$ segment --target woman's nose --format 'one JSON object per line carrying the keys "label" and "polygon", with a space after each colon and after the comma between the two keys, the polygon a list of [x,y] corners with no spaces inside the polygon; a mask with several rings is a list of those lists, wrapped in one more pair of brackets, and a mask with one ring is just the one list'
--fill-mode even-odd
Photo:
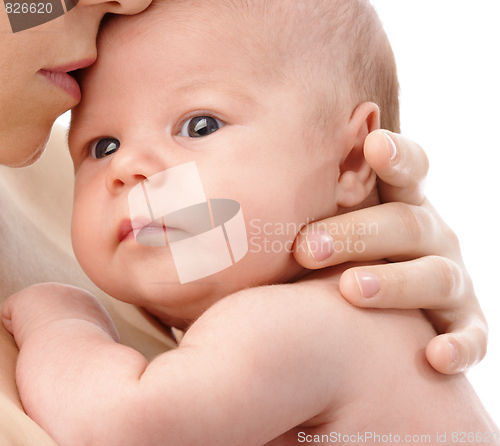
{"label": "woman's nose", "polygon": [[77,4],[81,6],[92,5],[97,5],[102,4],[106,6],[106,12],[109,12],[117,14],[124,14],[129,15],[136,14],[143,11],[145,9],[151,4],[152,0],[118,0],[114,1],[94,0],[80,0]]}

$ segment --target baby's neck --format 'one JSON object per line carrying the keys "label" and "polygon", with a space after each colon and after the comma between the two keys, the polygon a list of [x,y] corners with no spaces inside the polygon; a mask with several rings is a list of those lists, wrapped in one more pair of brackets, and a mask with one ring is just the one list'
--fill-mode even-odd
{"label": "baby's neck", "polygon": [[145,307],[140,307],[144,310],[149,314],[157,318],[165,327],[169,328],[173,327],[183,331],[186,331],[193,322],[194,321],[190,321],[170,316],[160,311],[158,311],[153,308]]}

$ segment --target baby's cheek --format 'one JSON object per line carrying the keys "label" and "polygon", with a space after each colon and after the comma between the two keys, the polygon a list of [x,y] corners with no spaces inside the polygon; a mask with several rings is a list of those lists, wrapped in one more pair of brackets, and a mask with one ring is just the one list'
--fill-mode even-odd
{"label": "baby's cheek", "polygon": [[255,220],[252,221],[248,231],[248,253],[241,263],[241,276],[247,276],[248,282],[244,286],[252,286],[282,283],[288,281],[301,271],[301,267],[295,262],[292,252],[295,236],[295,234],[301,226],[293,222],[285,223],[277,222],[260,222]]}
{"label": "baby's cheek", "polygon": [[96,206],[92,206],[91,200],[83,194],[75,194],[75,199],[73,212],[71,233],[74,252],[78,261],[86,273],[90,275],[88,270],[97,265],[102,257],[103,248],[107,244],[102,232],[105,222],[101,221],[104,217]]}
{"label": "baby's cheek", "polygon": [[82,267],[90,261],[95,250],[93,248],[94,244],[90,232],[88,224],[90,219],[79,209],[75,207],[73,214],[72,229],[71,229],[73,249],[74,249],[75,255],[78,261]]}

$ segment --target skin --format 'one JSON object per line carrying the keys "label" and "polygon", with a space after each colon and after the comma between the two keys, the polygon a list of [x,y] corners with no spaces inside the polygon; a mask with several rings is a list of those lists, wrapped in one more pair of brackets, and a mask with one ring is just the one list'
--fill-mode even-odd
{"label": "skin", "polygon": [[[399,135],[384,130],[371,133],[366,139],[364,149],[365,157],[379,177],[378,188],[383,205],[324,220],[321,227],[329,228],[335,241],[346,244],[348,235],[334,229],[346,226],[355,221],[357,226],[368,227],[374,221],[379,222],[378,232],[360,234],[356,239],[369,249],[361,253],[334,253],[324,261],[318,262],[309,253],[296,249],[294,254],[297,261],[308,268],[316,269],[339,264],[344,260],[364,261],[377,259],[380,252],[384,252],[387,259],[396,263],[347,270],[342,276],[340,287],[343,296],[353,305],[363,308],[393,308],[406,309],[418,307],[423,308],[440,335],[432,339],[426,348],[426,356],[433,367],[442,373],[452,374],[464,371],[481,361],[487,352],[488,326],[474,291],[473,284],[463,261],[457,236],[442,219],[426,197],[423,186],[429,166],[427,158],[419,145]],[[376,275],[379,282],[379,291],[373,298],[366,298],[361,293],[356,276],[357,271],[369,272]],[[316,223],[311,223],[297,237],[296,246],[300,246],[308,232],[315,229]],[[396,145],[396,155],[392,158],[384,135],[389,135]],[[403,199],[408,205],[391,201]],[[440,231],[430,230],[440,226]]]}
{"label": "skin", "polygon": [[[157,323],[136,312],[129,313],[128,307],[110,307],[110,300],[86,279],[73,258],[68,232],[72,184],[64,141],[63,130],[56,128],[47,155],[34,167],[17,171],[2,169],[0,187],[2,218],[0,225],[3,247],[0,265],[3,272],[0,300],[4,301],[10,295],[28,285],[39,281],[56,280],[90,289],[112,314],[124,344],[136,346],[149,358],[168,347],[169,341]],[[75,54],[82,57],[95,53],[94,40],[99,21],[105,12],[132,14],[147,6],[150,1],[126,0],[111,2],[80,0],[79,4],[71,13],[33,29],[17,34],[11,33],[3,3],[0,3],[0,39],[2,47],[0,54],[0,164],[18,166],[30,164],[39,157],[45,145],[54,119],[75,104],[74,99],[39,77],[38,70],[74,61]],[[2,444],[44,444],[51,441],[22,412],[14,381],[14,374],[17,348],[10,335],[0,326],[0,381],[2,412],[0,429]],[[447,373],[453,373],[476,362],[484,356],[486,337],[484,320],[472,288],[468,286],[451,295],[440,294],[434,303],[450,313],[450,306],[454,311],[451,319],[464,325],[456,342],[460,354],[453,367],[447,362],[437,369]],[[392,182],[409,185],[413,189],[425,180],[425,155],[417,145],[399,135],[392,135],[397,147],[398,155],[394,161],[372,165],[388,187],[381,198],[389,200]],[[422,282],[419,277],[407,278],[399,272],[397,265],[390,265],[381,277],[384,300],[382,304],[397,307],[403,305],[419,307],[421,297],[410,292],[408,299],[403,300],[394,292],[401,283],[409,291]],[[440,243],[424,253],[446,256],[443,246],[459,247],[456,239],[439,220],[434,210],[429,215]],[[408,234],[404,220],[391,218],[391,222],[408,258],[421,251],[420,244],[415,244],[413,234]],[[432,263],[424,261],[421,272],[433,289],[441,289],[443,278],[435,274]],[[366,141],[365,152],[376,154],[385,146],[381,135],[376,132]],[[405,202],[413,196],[413,191],[397,186],[398,198]],[[358,290],[353,289],[343,295],[361,307]],[[385,207],[377,216],[391,215],[393,208]],[[458,309],[468,307],[469,316],[465,321]],[[416,208],[405,207],[405,213],[410,216],[420,211]],[[457,268],[457,275],[468,278],[465,268]],[[357,214],[359,221],[369,218],[368,214]],[[368,243],[382,243],[380,239],[364,239]],[[307,260],[298,256],[299,262],[307,266]],[[334,255],[325,265],[337,262]],[[52,207],[57,196],[57,211]],[[48,201],[40,200],[41,191]],[[467,363],[461,358],[472,358]],[[42,234],[38,231],[43,222]]]}
{"label": "skin", "polygon": [[[119,344],[110,320],[92,296],[78,289],[56,284],[40,284],[22,291],[7,302],[2,313],[3,321],[16,338],[21,350],[17,373],[20,392],[28,414],[53,436],[61,446],[97,445],[203,445],[280,446],[301,444],[299,433],[318,435],[338,432],[356,437],[357,433],[374,432],[380,435],[428,435],[426,443],[439,445],[435,432],[447,433],[448,443],[453,432],[476,432],[489,439],[499,430],[484,409],[464,375],[447,376],[437,373],[426,361],[422,349],[435,333],[419,311],[361,310],[349,305],[340,295],[337,287],[341,269],[333,273],[321,271],[296,284],[251,288],[228,296],[210,307],[187,331],[178,348],[162,354],[149,362],[135,350]],[[478,439],[468,444],[484,444]]]}
{"label": "skin", "polygon": [[[181,35],[186,23],[171,8],[161,28],[137,18],[125,20],[103,36],[101,58],[84,77],[84,99],[76,111],[69,140],[76,172],[73,236],[76,255],[91,278],[115,297],[153,309],[167,323],[171,317],[191,325],[178,349],[165,353],[149,363],[137,352],[119,345],[111,321],[92,297],[76,289],[49,284],[27,289],[7,301],[2,314],[5,325],[15,336],[21,351],[17,377],[27,412],[63,445],[93,444],[264,445],[296,444],[299,430],[312,435],[332,432],[395,431],[401,434],[464,430],[491,433],[495,428],[463,376],[445,377],[432,370],[420,352],[433,331],[420,312],[401,314],[379,311],[375,316],[346,304],[338,292],[338,275],[321,274],[283,287],[244,288],[295,279],[302,270],[289,252],[249,252],[240,263],[194,285],[169,285],[177,278],[169,249],[141,246],[133,239],[118,240],[118,223],[125,217],[130,188],[161,170],[196,161],[207,197],[229,197],[240,202],[246,219],[260,218],[267,222],[296,223],[362,203],[372,190],[375,178],[362,153],[365,138],[378,124],[378,109],[372,102],[360,105],[333,124],[335,131],[320,135],[313,158],[305,143],[312,123],[306,117],[304,96],[290,85],[267,85],[250,74],[253,59],[240,53],[237,36],[229,27],[207,59],[192,58],[186,50],[215,40],[206,15],[187,14],[194,33]],[[184,133],[185,123],[197,116],[217,116],[225,125],[211,135],[192,139]],[[115,138],[120,147],[108,156],[95,158],[96,143],[105,138]],[[318,198],[301,202],[300,188],[319,188]],[[169,49],[159,56],[150,45],[152,34],[160,47]],[[141,83],[143,66],[149,66],[149,82]],[[132,30],[139,33],[133,38],[117,43],[117,36],[130,35]],[[279,234],[269,235],[270,242],[283,241]],[[396,406],[399,416],[396,424],[390,415]],[[269,333],[269,342],[262,345],[261,333]],[[240,63],[227,67],[226,59],[238,59]],[[324,203],[329,193],[332,208]]]}
{"label": "skin", "polygon": [[[91,58],[95,56],[94,40],[99,20],[106,11],[130,14],[141,11],[150,1],[132,1],[108,2],[84,0],[71,13],[29,31],[12,35],[6,14],[0,16],[0,31],[2,35],[2,53],[0,57],[0,85],[9,87],[0,89],[0,133],[2,144],[0,164],[20,166],[32,163],[41,155],[55,118],[74,104],[75,100],[40,77],[38,70],[75,61],[74,55]],[[435,368],[443,373],[457,373],[480,361],[486,352],[487,326],[461,257],[457,239],[432,208],[389,205],[376,212],[379,217],[391,222],[391,238],[400,233],[398,252],[391,252],[400,260],[411,260],[424,252],[427,257],[421,259],[419,267],[431,290],[438,290],[430,307],[441,310],[430,314],[431,319],[440,330],[453,332],[441,336],[429,345],[428,357]],[[424,203],[423,185],[427,171],[427,158],[418,145],[397,135],[391,135],[397,149],[396,158],[387,157],[387,145],[381,133],[374,133],[367,141],[365,149],[367,158],[380,177],[381,198],[384,202],[397,199],[413,204]],[[344,297],[354,304],[363,307],[376,307],[413,308],[422,306],[420,294],[413,292],[419,289],[420,275],[408,276],[400,265],[385,266],[382,274],[378,274],[380,286],[379,300],[368,301],[362,297],[358,287],[345,285],[342,290]],[[318,263],[304,252],[296,252],[297,261],[310,269],[337,264],[342,260],[333,254],[327,261]],[[435,243],[428,244],[425,250],[421,249],[423,237],[416,237],[418,233],[429,234],[424,225],[430,222],[436,229]],[[364,243],[378,249],[384,238],[367,235],[362,237]],[[450,356],[445,361],[441,352],[449,348],[450,342],[458,350],[458,358]],[[371,217],[365,212],[357,215],[359,224],[369,224]],[[351,253],[350,260],[361,260],[356,253]],[[405,290],[405,299],[400,299],[399,289]],[[327,224],[340,224],[338,220],[326,220]],[[407,220],[417,221],[417,225],[407,226]],[[342,282],[354,284],[352,270],[350,280]],[[459,283],[459,286],[449,287],[448,283]],[[435,268],[437,260],[443,268]]]}
{"label": "skin", "polygon": [[[127,304],[118,305],[90,282],[79,266],[72,252],[69,229],[71,216],[73,176],[69,154],[65,145],[65,130],[55,129],[53,136],[42,159],[33,166],[25,169],[11,169],[0,166],[0,236],[3,248],[0,257],[0,301],[2,305],[9,296],[31,284],[54,280],[58,282],[71,284],[88,290],[97,296],[113,317],[123,343],[138,349],[149,358],[173,347],[175,343],[166,330],[152,317]],[[18,349],[11,335],[0,325],[0,444],[9,446],[28,445],[53,445],[52,441],[44,431],[27,417],[20,402],[15,379],[15,367],[18,356]]]}
{"label": "skin", "polygon": [[0,102],[2,106],[0,110],[0,139],[2,146],[0,153],[0,163],[9,166],[22,166],[31,164],[39,158],[48,140],[53,123],[58,116],[77,104],[77,100],[39,74],[39,70],[57,67],[81,60],[95,60],[97,55],[95,41],[99,24],[104,14],[110,12],[121,14],[133,14],[141,11],[149,5],[150,0],[122,0],[114,2],[91,0],[81,0],[76,8],[63,16],[32,29],[12,34],[4,4],[0,4],[0,31],[2,50],[0,57]]}
{"label": "skin", "polygon": [[[145,8],[151,2],[142,0],[111,2],[82,0],[70,13],[36,28],[23,32],[12,34],[2,1],[0,5],[0,41],[2,49],[0,53],[0,164],[17,166],[29,164],[38,158],[45,145],[55,118],[75,104],[75,100],[36,73],[42,68],[58,66],[72,62],[77,58],[95,55],[95,41],[97,29],[102,16],[107,12],[135,13]],[[65,145],[64,131],[56,128],[44,159],[31,168],[16,170],[0,167],[0,236],[3,248],[0,257],[0,301],[2,305],[8,296],[30,284],[52,280],[73,284],[90,290],[91,285],[74,258],[69,237],[73,182],[71,164]],[[4,445],[54,445],[53,441],[24,414],[15,383],[15,366],[18,350],[11,336],[2,326],[0,332],[0,443]],[[152,356],[173,344],[151,319],[125,308],[109,308],[110,299],[97,289],[92,290],[112,312],[125,342],[144,346]]]}
{"label": "skin", "polygon": [[[165,290],[155,284],[161,276],[165,282],[178,282],[169,249],[144,247],[133,241],[118,242],[118,229],[122,220],[128,217],[128,193],[141,180],[173,167],[195,161],[208,198],[228,198],[240,203],[248,230],[254,221],[299,228],[303,221],[319,220],[364,200],[375,187],[375,175],[363,158],[363,142],[369,131],[367,121],[374,129],[378,124],[378,107],[374,104],[363,104],[356,115],[359,128],[333,132],[327,137],[310,138],[318,132],[302,105],[307,98],[287,85],[266,84],[260,76],[249,76],[252,57],[243,63],[226,66],[227,57],[239,58],[236,29],[222,52],[213,47],[210,60],[185,57],[185,47],[200,45],[207,31],[194,32],[187,37],[174,25],[163,25],[166,32],[154,34],[158,45],[168,47],[169,52],[162,52],[160,64],[149,34],[132,35],[137,28],[137,21],[130,19],[131,27],[121,26],[105,35],[102,45],[103,56],[85,75],[82,84],[84,98],[74,112],[69,138],[70,150],[75,164],[76,180],[72,231],[75,253],[87,275],[104,291],[129,303],[146,307],[168,324],[173,317],[185,320],[184,327],[216,300],[251,284],[282,283],[294,280],[305,271],[284,248],[275,253],[264,246],[264,238],[257,239],[243,260],[209,280],[197,282],[198,286],[172,285],[168,291],[174,304],[165,303]],[[224,126],[207,138],[191,138],[185,136],[183,126],[193,118],[204,115],[216,117]],[[120,145],[116,153],[96,160],[89,148],[104,138],[116,138]],[[292,230],[285,234],[266,237],[268,243],[291,247],[297,232]],[[351,171],[340,174],[344,164],[363,165],[356,174]],[[300,191],[319,187],[323,190],[312,199]],[[148,79],[144,81],[143,66],[150,67]],[[181,222],[179,229],[189,231],[189,222]],[[123,276],[134,277],[134,283],[123,280]],[[128,39],[118,38],[118,34],[135,36]],[[308,146],[318,156],[311,156]],[[125,99],[122,91],[130,92]],[[139,150],[145,144],[149,150]],[[129,54],[141,55],[132,59]]]}

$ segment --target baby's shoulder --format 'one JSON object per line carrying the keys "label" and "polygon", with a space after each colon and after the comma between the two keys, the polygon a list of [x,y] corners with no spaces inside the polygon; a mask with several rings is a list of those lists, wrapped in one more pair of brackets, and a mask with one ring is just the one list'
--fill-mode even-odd
{"label": "baby's shoulder", "polygon": [[[357,397],[366,396],[383,387],[389,392],[395,379],[406,381],[409,386],[435,375],[425,357],[426,344],[436,335],[435,330],[420,310],[365,309],[354,307],[342,297],[339,288],[339,278],[345,267],[330,271],[319,271],[298,282],[247,289],[237,293],[221,303],[221,310],[228,309],[226,321],[239,329],[240,339],[247,337],[249,349],[261,350],[279,345],[280,351],[296,357],[297,362],[314,360],[324,366],[341,387],[358,392]],[[264,339],[274,341],[271,346]],[[353,380],[358,385],[352,386]]]}
{"label": "baby's shoulder", "polygon": [[[367,310],[354,307],[341,296],[338,285],[339,272],[331,271],[327,273],[323,272],[293,283],[264,286],[244,289],[222,299],[207,310],[190,328],[188,338],[195,334],[199,334],[198,338],[207,341],[215,334],[224,332],[238,343],[235,349],[244,345],[250,350],[264,350],[271,344],[263,343],[263,339],[273,339],[273,346],[280,345],[281,351],[308,352],[308,356],[315,351],[324,353],[318,355],[322,362],[332,361],[332,367],[336,367],[337,361],[346,364],[346,360],[354,356],[364,355],[364,360],[369,359],[366,353],[362,353],[368,341],[373,346],[369,353],[375,358],[378,350],[388,347],[386,340],[388,330],[401,344],[401,330],[408,330],[408,319],[417,319],[431,333],[428,322],[417,312],[410,313],[381,310]],[[362,366],[354,361],[349,361],[355,367]],[[398,328],[387,329],[393,322]],[[324,352],[332,352],[326,359]]]}
{"label": "baby's shoulder", "polygon": [[[245,289],[223,299],[211,307],[187,332],[185,338],[192,351],[223,351],[233,364],[244,364],[241,370],[251,370],[253,382],[272,383],[273,395],[285,385],[293,389],[299,401],[310,402],[315,409],[321,406],[314,416],[307,417],[286,435],[291,438],[275,444],[296,444],[299,432],[358,432],[363,427],[392,433],[398,426],[404,432],[413,432],[417,426],[426,426],[432,432],[441,425],[452,427],[458,423],[445,415],[449,401],[461,407],[466,399],[471,400],[472,393],[463,389],[467,386],[465,377],[440,375],[431,368],[425,359],[425,347],[436,333],[420,311],[374,310],[356,308],[343,299],[338,288],[338,274],[332,271],[315,274],[295,283]],[[479,416],[472,408],[459,416],[461,423]],[[393,424],[395,410],[402,416],[397,425]]]}
{"label": "baby's shoulder", "polygon": [[[376,310],[355,308],[341,296],[338,284],[342,269],[313,273],[294,283],[265,286],[244,289],[222,299],[210,307],[190,328],[182,342],[202,348],[224,346],[224,351],[245,352],[245,361],[252,355],[254,363],[268,363],[279,362],[283,367],[283,357],[290,361],[288,371],[296,368],[299,372],[305,362],[316,364],[330,380],[326,386],[351,390],[364,388],[370,394],[376,386],[373,378],[381,376],[390,389],[391,383],[384,377],[404,374],[410,363],[415,367],[429,367],[425,358],[425,346],[435,335],[433,328],[420,311]],[[417,378],[412,372],[405,377]],[[353,387],[352,380],[360,385]]]}
{"label": "baby's shoulder", "polygon": [[[347,340],[348,324],[350,317],[345,314],[349,304],[341,297],[337,287],[322,281],[300,281],[295,283],[261,286],[244,289],[225,297],[214,304],[198,318],[185,334],[184,340],[196,339],[203,344],[221,342],[234,342],[234,348],[239,350],[243,348],[254,352],[263,352],[268,348],[274,349],[277,345],[282,352],[289,350],[298,355],[302,352],[310,351],[317,345],[322,349],[329,349]],[[272,343],[262,341],[272,339]]]}

